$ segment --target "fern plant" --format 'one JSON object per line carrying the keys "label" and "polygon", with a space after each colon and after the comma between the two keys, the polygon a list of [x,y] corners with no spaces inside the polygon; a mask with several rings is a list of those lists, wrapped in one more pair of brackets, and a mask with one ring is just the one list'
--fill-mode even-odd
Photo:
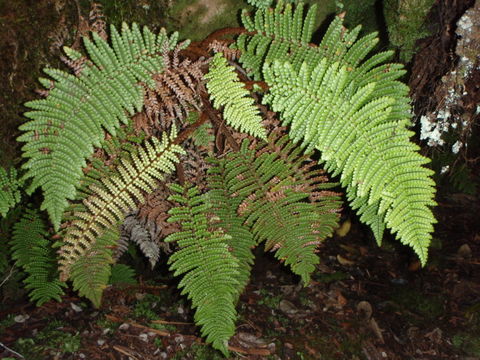
{"label": "fern plant", "polygon": [[[58,261],[57,291],[69,280],[74,289],[100,307],[103,291],[112,277],[112,266],[130,241],[136,244],[154,267],[162,249],[169,249],[169,265],[195,310],[195,319],[207,341],[227,355],[228,341],[235,331],[236,302],[247,284],[254,258],[253,249],[262,244],[307,284],[318,263],[317,247],[337,226],[341,199],[323,171],[338,177],[350,203],[380,242],[385,228],[390,229],[400,241],[411,246],[425,265],[433,225],[434,185],[424,157],[418,154],[418,147],[410,141],[410,110],[406,86],[398,80],[404,72],[402,65],[385,63],[392,54],[386,51],[367,57],[377,42],[376,33],[359,38],[360,26],[348,32],[339,17],[335,18],[319,45],[311,44],[315,21],[315,5],[305,13],[303,3],[295,6],[279,1],[275,9],[259,8],[254,14],[242,13],[244,27],[230,47],[220,32],[207,38],[201,47],[187,42],[177,44],[177,34],[168,37],[164,29],[157,36],[145,28],[142,32],[137,25],[123,25],[121,32],[112,27],[110,42],[93,33],[84,43],[87,55],[65,47],[74,74],[59,70],[45,70],[52,79],[40,79],[48,91],[46,98],[27,103],[29,120],[21,126],[24,162],[22,181],[27,181],[28,194],[41,187],[43,195],[42,210],[46,210],[59,240],[53,245],[45,241],[46,232],[30,240],[39,248],[58,248],[57,254],[42,252],[44,261]],[[0,197],[3,213],[18,201],[14,195]],[[61,296],[59,291],[35,296],[41,302]],[[13,249],[21,249],[23,238],[19,233],[10,241]],[[119,275],[129,279],[128,271],[120,266]],[[2,189],[16,195],[13,185]],[[23,259],[17,265],[27,266]]]}

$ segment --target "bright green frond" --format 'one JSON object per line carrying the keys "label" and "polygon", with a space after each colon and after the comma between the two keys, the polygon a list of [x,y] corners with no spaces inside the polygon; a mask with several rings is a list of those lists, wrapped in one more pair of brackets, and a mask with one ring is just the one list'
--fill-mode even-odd
{"label": "bright green frond", "polygon": [[209,71],[205,76],[207,80],[207,88],[214,106],[218,109],[223,106],[223,113],[226,123],[235,129],[266,140],[266,132],[261,123],[262,119],[259,113],[259,109],[254,104],[254,100],[249,96],[249,92],[244,88],[238,77],[233,66],[229,65],[221,53],[217,53],[212,60]]}
{"label": "bright green frond", "polygon": [[245,9],[241,16],[242,22],[247,30],[254,35],[244,33],[238,37],[235,45],[242,53],[240,61],[245,68],[258,80],[262,79],[261,73],[263,64],[278,60],[289,60],[295,65],[320,55],[320,49],[309,45],[314,31],[316,5],[311,6],[304,19],[304,5],[301,3],[295,6],[295,11],[291,5],[280,0],[274,10],[261,8],[256,11],[252,18]]}
{"label": "bright green frond", "polygon": [[[114,137],[120,124],[129,122],[129,116],[141,110],[143,105],[143,92],[140,83],[145,83],[151,87],[156,86],[151,75],[163,71],[163,61],[161,53],[164,42],[172,42],[163,31],[157,36],[145,28],[142,35],[136,23],[130,28],[124,24],[120,33],[112,26],[111,45],[94,33],[91,40],[84,38],[84,44],[89,57],[80,73],[76,76],[57,69],[45,69],[46,73],[54,80],[52,87],[47,80],[42,82],[49,87],[49,95],[44,99],[31,101],[25,105],[33,110],[25,114],[30,120],[19,127],[24,133],[17,139],[26,144],[22,147],[24,157],[29,160],[22,166],[26,171],[25,178],[33,178],[29,189],[30,193],[40,186],[43,190],[44,198],[42,209],[47,210],[56,230],[58,229],[64,211],[68,205],[68,201],[75,198],[76,188],[82,175],[82,169],[86,164],[85,160],[93,153],[94,146],[99,147],[104,138],[104,129]],[[65,48],[66,55],[73,61],[78,60],[82,54],[69,48]]]}
{"label": "bright green frond", "polygon": [[23,215],[21,219],[14,225],[12,238],[10,241],[12,252],[12,257],[15,261],[16,265],[23,268],[27,276],[24,281],[25,287],[29,292],[30,300],[34,302],[39,306],[52,299],[61,301],[61,297],[64,293],[63,288],[67,285],[58,279],[58,275],[55,251],[52,250],[52,244],[48,237],[46,227],[37,210],[28,209]]}
{"label": "bright green frond", "polygon": [[[300,141],[307,150],[315,148],[319,150],[326,169],[336,175],[340,174],[341,183],[347,190],[347,196],[363,221],[371,226],[380,243],[384,225],[391,229],[402,243],[411,245],[424,265],[427,259],[427,252],[435,219],[430,209],[434,203],[434,183],[431,177],[432,171],[424,167],[429,160],[418,153],[418,146],[408,140],[413,133],[408,129],[410,116],[406,89],[395,80],[400,74],[397,66],[380,66],[381,72],[374,68],[359,76],[357,72],[337,63],[329,64],[328,59],[324,59],[315,68],[306,63],[297,71],[288,63],[277,62],[264,68],[265,78],[270,87],[270,93],[264,97],[264,102],[272,105],[273,110],[280,112],[284,123],[290,125],[290,132],[295,141]],[[390,69],[394,72],[393,76],[389,73]]]}
{"label": "bright green frond", "polygon": [[182,186],[174,184],[169,188],[177,193],[168,199],[180,204],[169,211],[170,217],[168,222],[178,222],[181,226],[181,231],[168,236],[164,241],[171,242],[176,242],[179,248],[169,259],[170,269],[174,271],[174,275],[184,275],[179,285],[183,289],[182,294],[187,294],[192,303],[192,308],[196,308],[195,317],[195,322],[201,326],[201,331],[207,342],[212,343],[213,347],[228,355],[228,339],[235,333],[235,322],[236,316],[235,305],[238,295],[238,261],[230,251],[227,241],[229,236],[220,231],[211,230],[208,217],[210,207],[199,193],[196,187]]}

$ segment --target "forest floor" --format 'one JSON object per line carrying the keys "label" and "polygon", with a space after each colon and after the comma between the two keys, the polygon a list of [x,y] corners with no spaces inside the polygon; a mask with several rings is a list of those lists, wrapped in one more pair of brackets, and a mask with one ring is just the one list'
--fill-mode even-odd
{"label": "forest floor", "polygon": [[[379,249],[361,224],[353,222],[347,236],[328,239],[320,249],[321,264],[307,287],[299,286],[299,281],[268,255],[258,256],[251,281],[240,300],[236,334],[230,342],[232,359],[355,359],[373,360],[394,359],[480,359],[480,225],[478,218],[480,199],[469,195],[456,194],[441,200],[436,212],[439,223],[436,242],[432,248],[428,265],[422,269],[412,252],[389,240]],[[39,308],[27,303],[17,305],[0,314],[0,338],[2,343],[30,360],[57,359],[221,359],[221,355],[205,345],[192,321],[192,311],[176,289],[174,279],[157,277],[156,282],[146,281],[134,286],[107,288],[101,309],[92,309],[86,301],[73,295],[65,297],[61,303],[50,302]],[[0,356],[18,358],[4,349]]]}
{"label": "forest floor", "polygon": [[[327,240],[319,250],[321,262],[306,288],[269,254],[258,253],[251,281],[239,302],[236,334],[230,341],[231,359],[341,359],[364,360],[405,359],[480,359],[480,201],[480,197],[448,189],[439,190],[435,212],[438,222],[428,264],[424,269],[409,249],[387,239],[382,247],[377,247],[367,228],[358,223],[354,215],[344,214],[344,224],[351,224],[350,231]],[[176,280],[166,276],[166,264],[160,264],[155,274],[149,273],[136,285],[106,288],[101,309],[94,309],[83,299],[70,292],[61,303],[49,302],[38,308],[28,302],[16,301],[4,291],[5,305],[0,312],[0,358],[37,360],[50,359],[222,359],[221,355],[206,346],[193,322],[193,314],[186,300],[176,289]],[[59,15],[39,16],[49,14],[49,4],[62,1],[39,1],[36,9],[31,5],[23,16],[17,8],[4,6],[0,19],[0,78],[2,82],[0,110],[4,126],[0,134],[3,140],[2,150],[12,159],[16,150],[12,141],[22,108],[21,104],[35,96],[29,89],[35,88],[33,79],[39,75],[39,68],[49,62],[49,56],[58,57],[59,48],[54,42],[75,41],[76,33],[64,33],[60,30],[76,13],[75,7],[66,7],[71,14],[63,18]],[[442,31],[450,24],[454,23],[467,7],[458,5],[469,1],[444,1],[448,6],[439,10],[438,16],[444,20],[439,32],[421,45],[421,53],[411,67],[412,74],[410,82],[418,107],[432,107],[430,95],[435,93],[432,81],[441,78],[452,63],[451,54],[455,41],[455,33]],[[49,47],[45,44],[34,53],[24,45],[42,37],[51,39]],[[466,109],[478,104],[478,99],[470,98],[461,105]],[[477,167],[471,174],[478,187],[480,174]],[[33,17],[40,19],[34,23],[29,20]]]}

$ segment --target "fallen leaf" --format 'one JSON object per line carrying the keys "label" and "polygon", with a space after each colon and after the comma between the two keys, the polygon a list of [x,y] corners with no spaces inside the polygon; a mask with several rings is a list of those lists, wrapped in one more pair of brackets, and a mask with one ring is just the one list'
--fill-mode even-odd
{"label": "fallen leaf", "polygon": [[352,266],[356,263],[355,262],[345,258],[340,255],[337,255],[337,260],[341,265],[346,266]]}

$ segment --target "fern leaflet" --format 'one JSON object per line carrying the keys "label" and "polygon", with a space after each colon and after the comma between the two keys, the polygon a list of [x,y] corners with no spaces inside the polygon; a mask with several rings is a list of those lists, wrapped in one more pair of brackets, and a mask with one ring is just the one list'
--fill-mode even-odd
{"label": "fern leaflet", "polygon": [[109,281],[109,283],[113,285],[116,284],[136,284],[137,282],[135,279],[135,271],[130,266],[123,264],[114,264],[111,269],[111,275]]}
{"label": "fern leaflet", "polygon": [[21,196],[20,189],[23,185],[23,181],[18,178],[17,172],[15,168],[12,168],[8,171],[0,167],[0,214],[5,218],[10,209],[20,202]]}
{"label": "fern leaflet", "polygon": [[106,230],[97,238],[95,243],[88,249],[84,253],[69,269],[71,278],[73,283],[73,289],[79,293],[79,295],[88,298],[97,309],[100,306],[103,292],[107,285],[111,276],[111,270],[113,261],[111,248],[117,243],[119,236],[118,224],[116,224]]}

